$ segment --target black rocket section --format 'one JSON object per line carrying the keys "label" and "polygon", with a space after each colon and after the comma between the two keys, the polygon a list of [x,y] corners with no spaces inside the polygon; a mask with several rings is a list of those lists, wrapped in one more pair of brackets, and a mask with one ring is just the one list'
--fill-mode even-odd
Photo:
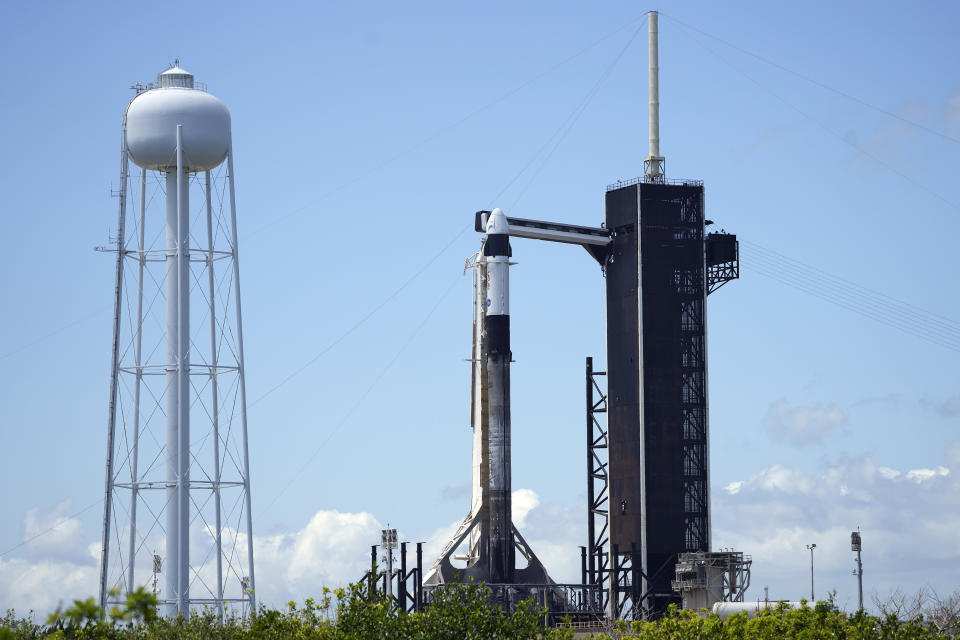
{"label": "black rocket section", "polygon": [[487,235],[483,250],[483,258],[487,264],[487,286],[486,306],[483,323],[487,347],[486,358],[489,435],[488,445],[490,470],[489,493],[489,574],[493,583],[508,583],[513,581],[514,557],[514,544],[512,526],[510,438],[510,363],[511,359],[509,301],[509,236],[505,217],[500,210],[495,210],[488,220]]}

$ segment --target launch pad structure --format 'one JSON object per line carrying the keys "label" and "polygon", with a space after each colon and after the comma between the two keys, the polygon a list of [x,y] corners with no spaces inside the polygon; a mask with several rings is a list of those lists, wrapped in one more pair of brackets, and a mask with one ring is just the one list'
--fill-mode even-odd
{"label": "launch pad structure", "polygon": [[[592,357],[586,361],[587,485],[588,544],[581,548],[581,583],[555,584],[515,527],[513,545],[529,566],[514,571],[509,580],[495,579],[486,567],[484,518],[488,518],[485,488],[490,482],[489,469],[498,453],[487,433],[486,337],[482,320],[488,277],[483,259],[475,263],[474,387],[474,501],[469,513],[428,574],[418,573],[427,604],[432,590],[446,582],[483,581],[491,587],[491,598],[508,608],[527,596],[549,609],[554,618],[639,618],[659,615],[672,603],[740,600],[749,581],[749,558],[737,553],[711,553],[710,529],[706,335],[706,297],[739,275],[737,238],[731,233],[707,233],[701,181],[667,182],[661,175],[656,182],[643,178],[607,187],[605,225],[594,227],[506,217],[510,237],[536,239],[583,246],[602,268],[606,285],[607,372],[595,371]],[[695,583],[681,569],[705,555],[726,580],[695,593]],[[489,232],[490,211],[476,212],[475,230]],[[466,543],[467,553],[454,553]]]}
{"label": "launch pad structure", "polygon": [[[467,516],[428,573],[417,572],[418,602],[429,603],[431,591],[449,582],[483,581],[491,588],[491,598],[506,608],[525,596],[548,608],[554,621],[565,615],[574,620],[657,618],[672,604],[707,608],[717,601],[741,601],[748,584],[751,559],[738,551],[712,552],[709,476],[709,431],[707,360],[707,296],[739,276],[739,246],[735,234],[708,232],[703,182],[696,180],[668,180],[660,151],[657,12],[650,12],[650,146],[642,177],[606,187],[604,224],[594,227],[510,217],[497,209],[475,213],[475,230],[486,235],[475,260],[472,410],[473,442],[473,499]],[[582,246],[601,268],[606,290],[606,371],[595,370],[592,357],[586,359],[587,544],[581,548],[581,583],[569,586],[555,583],[510,519],[509,496],[509,314],[506,307],[508,257],[513,255],[508,239],[527,238]],[[527,560],[526,568],[516,567],[517,554]],[[490,498],[506,493],[506,503]]]}
{"label": "launch pad structure", "polygon": [[[654,617],[685,599],[709,606],[716,600],[739,600],[749,582],[749,559],[735,553],[711,553],[706,297],[739,275],[738,241],[734,234],[707,232],[703,183],[697,180],[667,181],[659,136],[659,77],[657,12],[649,13],[649,105],[650,147],[642,178],[607,186],[604,224],[594,227],[508,217],[499,224],[500,209],[476,212],[475,229],[486,233],[482,255],[491,241],[491,226],[507,228],[510,238],[525,238],[580,245],[600,264],[606,285],[606,372],[595,371],[591,357],[586,360],[588,541],[581,551],[581,585],[568,590],[554,583],[515,527],[511,545],[529,562],[526,570],[494,571],[487,566],[483,538],[489,533],[487,486],[494,486],[488,471],[506,460],[509,475],[509,425],[506,452],[484,428],[489,423],[488,404],[506,402],[509,416],[509,384],[504,397],[487,381],[489,326],[484,289],[497,281],[487,272],[489,259],[479,255],[475,263],[475,316],[473,364],[474,490],[471,511],[426,578],[426,585],[473,579],[490,582],[494,597],[533,574],[539,577],[540,605],[549,605],[550,593],[564,601],[559,611],[614,618]],[[688,568],[708,565],[727,578],[717,590],[690,579]],[[467,563],[459,572],[452,569],[453,558]],[[453,554],[467,540],[466,554]]]}

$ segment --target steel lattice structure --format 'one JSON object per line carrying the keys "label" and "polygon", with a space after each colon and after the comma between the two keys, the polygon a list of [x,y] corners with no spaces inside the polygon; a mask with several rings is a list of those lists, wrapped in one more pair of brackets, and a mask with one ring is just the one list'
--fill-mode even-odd
{"label": "steel lattice structure", "polygon": [[[100,586],[100,605],[109,606],[140,586],[153,585],[167,613],[188,615],[192,607],[210,606],[222,614],[225,607],[255,607],[247,421],[232,144],[227,147],[225,161],[210,170],[193,171],[180,159],[184,152],[177,126],[177,164],[163,170],[140,169],[131,176],[127,114],[123,121],[118,231],[116,242],[116,278]],[[186,313],[183,341],[188,346],[171,357],[170,310]],[[176,208],[183,241],[170,242],[170,206]],[[175,556],[186,570],[172,581],[155,577],[177,570],[167,556]],[[173,259],[185,266],[174,282],[170,276]],[[181,461],[173,452],[174,448],[190,453]],[[179,531],[171,531],[171,517]]]}
{"label": "steel lattice structure", "polygon": [[608,549],[609,536],[608,445],[606,427],[600,416],[606,413],[607,407],[606,387],[597,381],[607,373],[593,370],[593,357],[586,357],[586,399],[587,413],[586,418],[587,440],[587,510],[588,544],[583,579],[583,583],[598,587],[603,595],[600,611],[606,611],[609,595],[607,583],[610,571],[610,555]]}

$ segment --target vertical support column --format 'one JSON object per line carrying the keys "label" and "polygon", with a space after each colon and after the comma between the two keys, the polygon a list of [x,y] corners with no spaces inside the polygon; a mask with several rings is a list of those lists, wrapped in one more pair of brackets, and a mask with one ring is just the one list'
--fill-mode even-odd
{"label": "vertical support column", "polygon": [[137,504],[139,488],[139,473],[138,469],[140,430],[140,399],[142,380],[142,337],[143,315],[143,280],[145,264],[145,243],[146,169],[141,169],[139,226],[138,235],[138,251],[137,308],[135,334],[135,378],[133,412],[133,431],[131,469],[130,468],[131,484],[129,544],[128,553],[128,573],[127,588],[129,593],[135,589],[136,539],[137,535]]}
{"label": "vertical support column", "polygon": [[205,174],[206,220],[208,250],[206,255],[208,282],[210,341],[210,352],[209,373],[211,381],[211,410],[213,443],[213,462],[214,466],[213,483],[215,514],[216,578],[217,609],[218,615],[222,621],[223,615],[222,526],[221,497],[221,489],[222,473],[220,455],[221,443],[219,433],[218,355],[216,335],[216,318],[213,233],[212,210],[211,177],[209,169]]}
{"label": "vertical support column", "polygon": [[384,582],[384,585],[387,598],[388,606],[392,606],[393,592],[393,541],[391,538],[385,546],[386,548],[386,556],[387,564]]}
{"label": "vertical support column", "polygon": [[126,115],[124,115],[122,129],[121,174],[119,200],[117,251],[114,304],[113,337],[111,360],[111,378],[109,395],[107,447],[105,478],[104,517],[103,515],[99,598],[100,606],[105,609],[108,590],[108,582],[110,526],[112,515],[113,485],[113,463],[116,423],[119,365],[120,321],[122,309],[123,267],[125,240],[124,232],[126,212],[127,178],[129,165],[126,141]]}
{"label": "vertical support column", "polygon": [[592,584],[596,583],[596,544],[594,514],[595,497],[594,492],[594,455],[593,446],[594,438],[593,409],[594,405],[593,396],[593,357],[586,357],[586,426],[587,444],[586,451],[587,473],[587,521],[589,554],[588,577],[583,579]]}
{"label": "vertical support column", "polygon": [[165,174],[166,201],[166,321],[165,413],[167,430],[165,455],[166,477],[166,546],[165,550],[166,578],[164,593],[169,617],[175,617],[179,611],[179,512],[178,491],[179,473],[178,332],[177,328],[178,318],[178,264],[177,260],[178,226],[177,216],[178,202],[177,170],[173,167]]}
{"label": "vertical support column", "polygon": [[250,584],[249,596],[252,610],[256,609],[256,594],[254,564],[251,495],[248,436],[247,406],[245,380],[245,366],[242,323],[238,245],[233,154],[231,140],[227,154],[232,236],[232,252],[234,275],[234,291],[236,315],[237,349],[242,436],[244,488],[245,495],[248,560]]}
{"label": "vertical support column", "polygon": [[587,552],[587,548],[581,545],[579,548],[581,552],[581,584],[588,585]]}
{"label": "vertical support column", "polygon": [[615,543],[612,545],[611,562],[611,569],[609,577],[611,618],[615,620],[620,618],[620,587],[619,582],[620,578],[619,551],[619,545]]}
{"label": "vertical support column", "polygon": [[422,542],[418,542],[416,548],[416,561],[417,563],[416,572],[417,570],[415,592],[414,596],[415,602],[415,610],[419,612],[423,610],[422,592],[423,574],[423,555]]}
{"label": "vertical support column", "polygon": [[376,555],[377,545],[371,545],[371,565],[369,574],[368,589],[368,597],[372,602],[375,598],[376,590],[376,566],[377,568]]}
{"label": "vertical support column", "polygon": [[597,380],[605,379],[606,373],[594,369],[592,357],[586,357],[586,378],[587,478],[587,510],[588,544],[586,548],[586,582],[594,587],[592,592],[599,600],[597,604],[604,611],[609,598],[605,581],[611,579],[609,555],[607,551],[610,539],[609,490],[608,467],[609,463],[608,432],[598,416],[607,413],[607,397]]}
{"label": "vertical support column", "polygon": [[407,585],[406,542],[400,543],[400,560],[401,564],[397,588],[398,600],[398,610],[402,612],[407,612]]}
{"label": "vertical support column", "polygon": [[863,611],[863,571],[861,557],[861,549],[857,548],[857,566],[858,588],[858,611]]}
{"label": "vertical support column", "polygon": [[[189,591],[190,575],[189,530],[190,497],[189,486],[190,450],[190,397],[189,374],[190,305],[189,224],[189,175],[183,162],[182,125],[176,125],[176,171],[172,185],[168,174],[168,188],[173,185],[175,224],[174,282],[167,285],[175,288],[174,300],[168,300],[168,340],[173,337],[175,367],[174,378],[176,383],[175,394],[176,409],[174,413],[176,450],[177,570],[177,582],[176,595],[178,612],[186,618],[189,614]],[[174,323],[169,324],[171,307],[174,312]],[[169,203],[171,194],[168,190],[167,197]]]}

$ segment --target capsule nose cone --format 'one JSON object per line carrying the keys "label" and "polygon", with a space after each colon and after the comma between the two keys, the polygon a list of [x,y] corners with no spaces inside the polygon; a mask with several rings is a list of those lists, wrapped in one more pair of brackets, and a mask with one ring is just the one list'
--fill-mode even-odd
{"label": "capsule nose cone", "polygon": [[500,208],[495,208],[489,215],[487,221],[485,231],[486,235],[505,234],[509,234],[509,226],[505,215]]}

